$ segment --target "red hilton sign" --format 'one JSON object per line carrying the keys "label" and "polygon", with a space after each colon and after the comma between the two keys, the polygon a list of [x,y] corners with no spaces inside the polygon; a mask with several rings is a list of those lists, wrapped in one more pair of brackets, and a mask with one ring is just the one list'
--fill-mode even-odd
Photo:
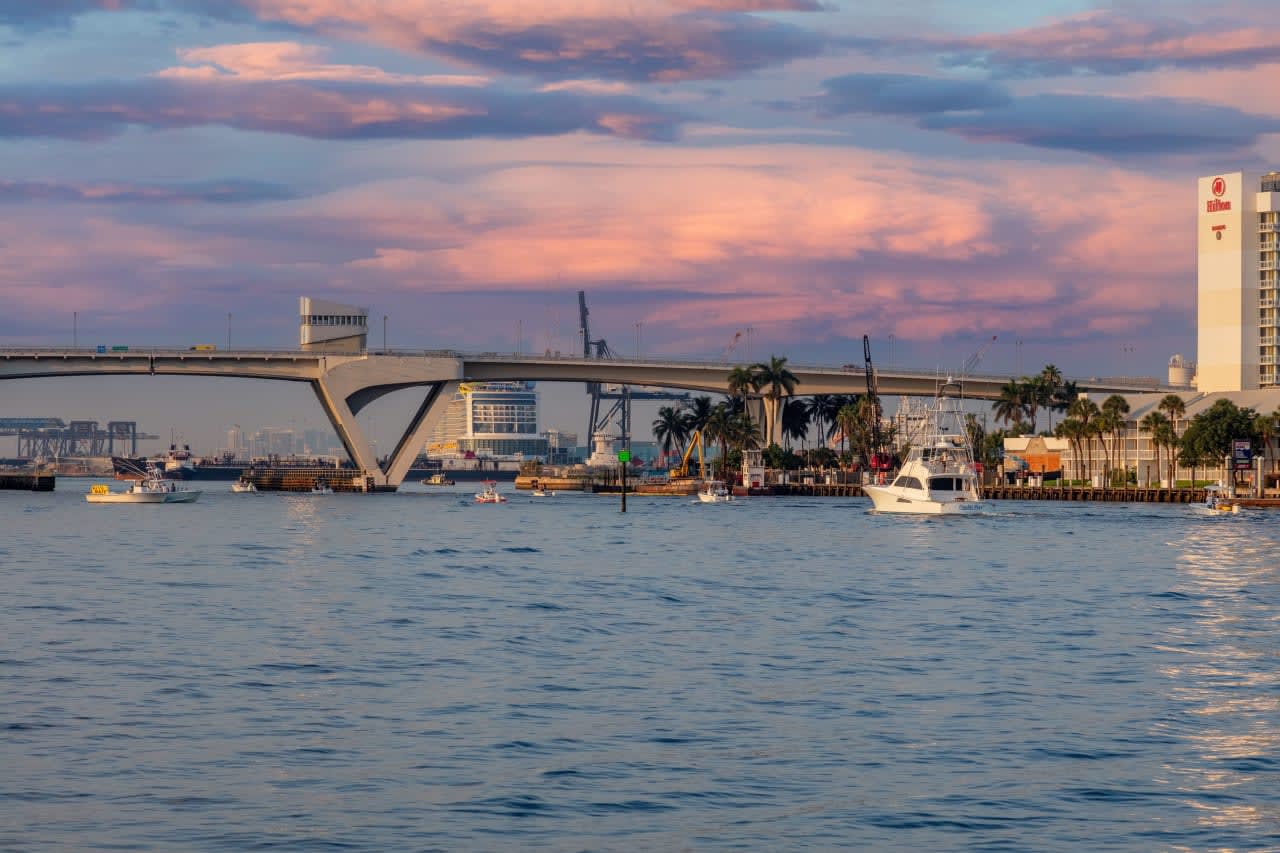
{"label": "red hilton sign", "polygon": [[1226,212],[1231,210],[1231,202],[1220,200],[1226,191],[1226,185],[1225,180],[1221,177],[1215,177],[1211,183],[1211,191],[1215,198],[1211,199],[1206,202],[1206,212],[1211,213]]}

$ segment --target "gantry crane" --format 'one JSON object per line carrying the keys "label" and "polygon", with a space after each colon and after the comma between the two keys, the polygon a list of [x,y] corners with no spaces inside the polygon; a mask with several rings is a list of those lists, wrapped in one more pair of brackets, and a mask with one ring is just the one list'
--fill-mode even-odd
{"label": "gantry crane", "polygon": [[[590,448],[595,433],[606,430],[616,414],[619,427],[619,436],[623,447],[629,448],[632,434],[631,423],[631,401],[636,400],[657,400],[687,402],[690,398],[690,394],[661,391],[636,391],[627,385],[605,385],[599,382],[587,382],[585,387],[590,399],[588,430],[585,441]],[[589,311],[586,304],[585,291],[579,290],[578,295],[580,318],[579,334],[582,342],[583,358],[611,359],[616,357],[609,347],[605,339],[592,339],[589,326]],[[613,401],[613,405],[601,415],[601,402],[607,400]]]}

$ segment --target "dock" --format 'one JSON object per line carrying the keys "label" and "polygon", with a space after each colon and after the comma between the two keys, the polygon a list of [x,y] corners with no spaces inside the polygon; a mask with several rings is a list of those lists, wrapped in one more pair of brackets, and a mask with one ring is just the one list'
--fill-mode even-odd
{"label": "dock", "polygon": [[55,487],[56,477],[54,473],[42,473],[15,471],[0,472],[0,489],[48,492],[54,491]]}

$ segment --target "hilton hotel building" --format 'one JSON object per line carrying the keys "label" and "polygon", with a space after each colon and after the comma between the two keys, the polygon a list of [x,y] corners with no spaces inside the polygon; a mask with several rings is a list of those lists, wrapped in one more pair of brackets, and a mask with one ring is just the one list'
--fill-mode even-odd
{"label": "hilton hotel building", "polygon": [[1277,368],[1280,357],[1280,325],[1278,275],[1280,236],[1280,173],[1274,171],[1261,176],[1238,172],[1202,177],[1198,182],[1197,261],[1198,283],[1198,370],[1196,384],[1198,392],[1238,391],[1280,386]]}

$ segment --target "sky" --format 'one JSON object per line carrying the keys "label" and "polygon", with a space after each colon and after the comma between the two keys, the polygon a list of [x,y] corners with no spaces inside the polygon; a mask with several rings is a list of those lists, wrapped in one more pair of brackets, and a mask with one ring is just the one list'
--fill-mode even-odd
{"label": "sky", "polygon": [[[777,354],[807,365],[860,361],[866,333],[881,364],[948,370],[995,338],[978,371],[1019,376],[1054,362],[1068,375],[1164,375],[1170,355],[1195,355],[1194,182],[1199,175],[1280,167],[1280,13],[1273,0],[1152,0],[992,2],[793,0],[2,0],[0,21],[0,346],[92,344],[296,346],[299,295],[369,307],[372,344],[396,347],[535,352],[578,349],[576,291],[587,291],[593,334],[628,356],[747,360]],[[211,451],[230,425],[320,427],[325,418],[303,385],[145,378],[6,382],[0,389],[0,415],[137,420],[152,434],[176,434]],[[584,432],[585,398],[580,387],[544,388],[543,425]]]}

